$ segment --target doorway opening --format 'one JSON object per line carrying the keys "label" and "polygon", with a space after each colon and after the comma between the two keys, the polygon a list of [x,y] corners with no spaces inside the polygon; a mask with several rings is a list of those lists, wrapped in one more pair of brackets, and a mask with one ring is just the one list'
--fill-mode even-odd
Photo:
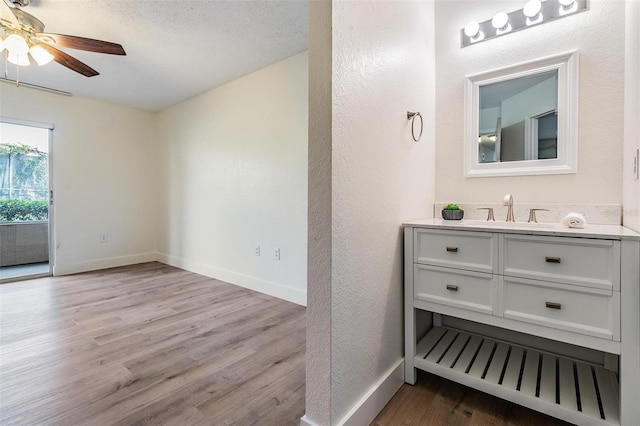
{"label": "doorway opening", "polygon": [[51,205],[50,178],[50,168],[51,128],[0,121],[0,283],[51,275],[52,268],[50,242],[50,209]]}
{"label": "doorway opening", "polygon": [[558,115],[556,110],[552,110],[530,117],[525,117],[525,137],[524,141],[525,151],[525,160],[557,159],[558,143]]}

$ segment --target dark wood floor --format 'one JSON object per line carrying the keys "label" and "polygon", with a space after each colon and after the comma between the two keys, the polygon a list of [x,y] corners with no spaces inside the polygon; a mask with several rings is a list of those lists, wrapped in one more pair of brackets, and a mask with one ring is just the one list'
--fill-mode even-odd
{"label": "dark wood floor", "polygon": [[554,426],[569,425],[567,423],[475,390],[459,384],[419,370],[417,382],[413,387],[405,383],[372,423],[373,426],[424,425],[490,426],[534,426],[545,425]]}
{"label": "dark wood floor", "polygon": [[305,376],[305,308],[290,303],[212,279],[157,263],[150,263],[71,276],[40,279],[0,285],[0,424],[121,425],[165,424],[184,425],[230,424],[297,425],[304,412]]}

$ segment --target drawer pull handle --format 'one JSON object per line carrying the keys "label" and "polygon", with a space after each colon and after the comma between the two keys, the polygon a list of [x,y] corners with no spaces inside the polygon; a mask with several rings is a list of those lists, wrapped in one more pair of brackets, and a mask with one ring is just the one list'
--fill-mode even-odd
{"label": "drawer pull handle", "polygon": [[551,302],[545,302],[545,305],[547,308],[560,310],[562,307],[563,306],[559,303]]}
{"label": "drawer pull handle", "polygon": [[561,263],[561,258],[559,257],[545,257],[545,261],[548,263]]}
{"label": "drawer pull handle", "polygon": [[451,247],[447,246],[446,249],[447,252],[454,252],[454,253],[458,252],[458,248],[456,247]]}
{"label": "drawer pull handle", "polygon": [[454,291],[458,291],[458,286],[456,285],[447,284],[446,287],[447,290]]}

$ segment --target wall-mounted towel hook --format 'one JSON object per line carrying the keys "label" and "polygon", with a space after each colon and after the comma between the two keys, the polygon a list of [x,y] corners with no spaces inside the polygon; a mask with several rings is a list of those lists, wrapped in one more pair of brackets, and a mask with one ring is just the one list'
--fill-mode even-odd
{"label": "wall-mounted towel hook", "polygon": [[[422,116],[421,116],[420,112],[413,112],[407,111],[407,119],[412,121],[411,122],[411,129],[412,137],[415,142],[417,142],[420,140],[423,130],[423,125],[424,125]],[[415,127],[415,120],[416,116],[420,118],[420,130],[418,135],[416,138],[415,130],[414,125]]]}

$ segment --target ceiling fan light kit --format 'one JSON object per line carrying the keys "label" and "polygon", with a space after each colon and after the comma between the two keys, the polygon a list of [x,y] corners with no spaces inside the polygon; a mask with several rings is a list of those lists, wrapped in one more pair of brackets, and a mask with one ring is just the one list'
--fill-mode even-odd
{"label": "ceiling fan light kit", "polygon": [[[99,75],[97,71],[75,58],[54,46],[115,55],[127,55],[120,44],[87,38],[62,34],[44,33],[44,22],[19,8],[29,5],[30,0],[11,0],[13,7],[6,3],[6,0],[0,0],[0,53],[4,53],[5,60],[17,66],[27,66],[31,64],[30,57],[40,66],[45,65],[52,61],[56,62],[76,72],[88,77]],[[4,79],[8,78],[5,71]]]}
{"label": "ceiling fan light kit", "polygon": [[47,51],[47,50],[40,45],[35,45],[30,48],[29,52],[31,56],[40,66],[45,65],[52,61],[55,57]]}

